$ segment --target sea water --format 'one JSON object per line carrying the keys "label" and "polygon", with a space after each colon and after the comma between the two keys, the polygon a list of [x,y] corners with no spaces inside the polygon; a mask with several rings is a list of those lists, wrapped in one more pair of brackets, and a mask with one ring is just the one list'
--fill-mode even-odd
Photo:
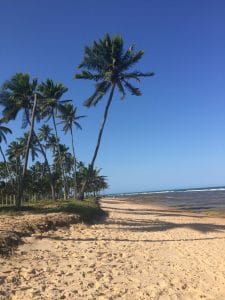
{"label": "sea water", "polygon": [[199,210],[204,209],[225,209],[225,187],[211,187],[207,188],[185,189],[174,190],[152,191],[139,192],[131,193],[124,193],[116,194],[113,196],[122,197],[129,197],[137,202],[139,198],[139,200],[146,203],[150,202],[155,204],[164,205],[185,209]]}

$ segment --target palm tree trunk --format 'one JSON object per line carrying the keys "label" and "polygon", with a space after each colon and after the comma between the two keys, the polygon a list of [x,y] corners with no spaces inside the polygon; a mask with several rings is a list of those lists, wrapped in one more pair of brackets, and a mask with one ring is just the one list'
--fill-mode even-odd
{"label": "palm tree trunk", "polygon": [[[55,187],[53,178],[52,174],[48,161],[45,151],[42,144],[41,143],[34,129],[33,130],[33,135],[34,135],[37,142],[40,148],[42,154],[44,158],[45,162],[46,165],[49,173],[50,179],[50,186],[52,195],[52,199],[54,202],[56,198],[55,195]],[[29,118],[29,114],[26,110],[25,112],[26,112],[27,121],[30,126],[31,126],[31,123]]]}
{"label": "palm tree trunk", "polygon": [[1,145],[0,146],[0,151],[4,161],[6,168],[6,170],[11,181],[12,184],[12,177],[11,173],[9,169],[8,163],[7,162],[3,151]]}
{"label": "palm tree trunk", "polygon": [[45,162],[46,165],[48,170],[50,180],[49,184],[50,183],[52,198],[52,199],[54,202],[56,198],[55,195],[55,187],[53,178],[50,166],[49,165],[45,150],[44,150],[43,146],[40,141],[35,131],[33,129],[33,133],[35,137],[40,148],[42,154],[44,158]]}
{"label": "palm tree trunk", "polygon": [[35,116],[37,103],[37,94],[34,94],[34,102],[32,111],[30,129],[27,144],[26,149],[24,163],[21,180],[19,195],[18,200],[16,204],[16,208],[19,209],[21,208],[21,203],[23,195],[24,187],[24,181],[27,169],[29,154],[30,146],[33,134],[34,124],[35,120]]}
{"label": "palm tree trunk", "polygon": [[21,179],[20,173],[21,175],[20,170],[20,159],[17,155],[16,160],[16,182],[17,188],[16,186],[17,191],[16,196],[16,205],[17,207],[17,202],[20,200],[18,200],[20,193],[20,177]]}
{"label": "palm tree trunk", "polygon": [[[88,169],[88,175],[87,177],[89,177],[90,171],[93,170],[95,162],[99,149],[101,142],[101,140],[105,124],[107,119],[108,113],[109,108],[112,101],[115,88],[115,84],[113,84],[108,100],[107,104],[105,108],[104,114],[101,126],[99,132],[96,146],[92,160],[89,168]],[[87,184],[88,180],[88,178],[85,179],[83,186],[82,184],[81,190],[79,195],[79,199],[82,200],[84,199],[84,194],[85,188]]]}
{"label": "palm tree trunk", "polygon": [[72,125],[70,129],[72,141],[72,148],[74,160],[74,197],[77,198],[77,181],[76,172],[77,174],[76,169],[76,159],[75,152],[74,141],[73,132]]}
{"label": "palm tree trunk", "polygon": [[57,127],[56,128],[55,114],[53,110],[52,112],[52,116],[54,128],[57,141],[58,155],[59,153],[60,164],[62,175],[63,188],[64,192],[63,190],[64,195],[64,199],[65,201],[67,197],[66,186],[66,182],[64,170],[61,158],[61,153],[59,143]]}

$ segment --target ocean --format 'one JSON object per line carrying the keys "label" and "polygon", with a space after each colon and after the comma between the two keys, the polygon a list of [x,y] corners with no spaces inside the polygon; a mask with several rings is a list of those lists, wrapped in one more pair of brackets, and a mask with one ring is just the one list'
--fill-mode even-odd
{"label": "ocean", "polygon": [[125,193],[115,194],[112,196],[119,197],[129,197],[135,201],[139,201],[147,203],[152,203],[160,205],[164,205],[177,208],[184,210],[196,210],[219,209],[225,209],[225,187],[211,187],[207,188],[184,189],[157,191],[153,191],[130,193]]}

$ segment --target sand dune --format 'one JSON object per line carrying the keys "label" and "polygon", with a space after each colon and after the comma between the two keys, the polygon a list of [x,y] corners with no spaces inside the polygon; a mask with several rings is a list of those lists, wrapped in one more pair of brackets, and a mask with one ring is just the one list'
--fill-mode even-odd
{"label": "sand dune", "polygon": [[14,256],[9,259],[0,259],[0,299],[114,299],[217,299],[225,300],[225,219],[211,218],[193,214],[187,212],[183,213],[177,212],[160,207],[140,204],[132,204],[126,199],[107,199],[101,200],[102,207],[109,212],[109,217],[98,224],[90,226],[79,224],[73,225],[68,229],[62,229],[41,234],[35,234],[30,237],[25,238],[25,244],[19,247]]}

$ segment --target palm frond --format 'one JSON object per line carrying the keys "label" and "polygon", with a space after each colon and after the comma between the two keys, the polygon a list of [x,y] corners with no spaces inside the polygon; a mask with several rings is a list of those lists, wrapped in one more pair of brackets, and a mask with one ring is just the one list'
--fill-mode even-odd
{"label": "palm frond", "polygon": [[75,120],[74,124],[78,129],[82,130],[82,129],[81,125],[77,122]]}
{"label": "palm frond", "polygon": [[152,72],[148,72],[144,73],[136,71],[128,73],[121,73],[121,79],[134,79],[138,81],[139,83],[140,81],[139,77],[149,77],[154,75],[154,73]]}
{"label": "palm frond", "polygon": [[77,74],[73,77],[76,79],[80,79],[93,80],[97,81],[103,79],[103,78],[102,74],[94,74],[88,71],[83,71],[79,74]]}
{"label": "palm frond", "polygon": [[123,70],[127,70],[129,69],[141,59],[144,53],[144,51],[142,50],[140,50],[131,55],[130,56],[125,62],[124,60],[123,66]]}
{"label": "palm frond", "polygon": [[91,106],[95,106],[101,99],[106,93],[109,90],[111,83],[107,81],[103,81],[101,82],[96,84],[96,88],[94,93],[93,93],[91,97],[90,97],[84,102],[84,106],[90,107]]}
{"label": "palm frond", "polygon": [[141,96],[141,92],[139,88],[135,87],[131,84],[125,80],[123,80],[123,84],[124,83],[126,89],[133,95],[137,96]]}
{"label": "palm frond", "polygon": [[125,98],[126,94],[123,86],[120,80],[117,82],[117,85],[118,89],[121,94],[121,100],[123,100]]}

